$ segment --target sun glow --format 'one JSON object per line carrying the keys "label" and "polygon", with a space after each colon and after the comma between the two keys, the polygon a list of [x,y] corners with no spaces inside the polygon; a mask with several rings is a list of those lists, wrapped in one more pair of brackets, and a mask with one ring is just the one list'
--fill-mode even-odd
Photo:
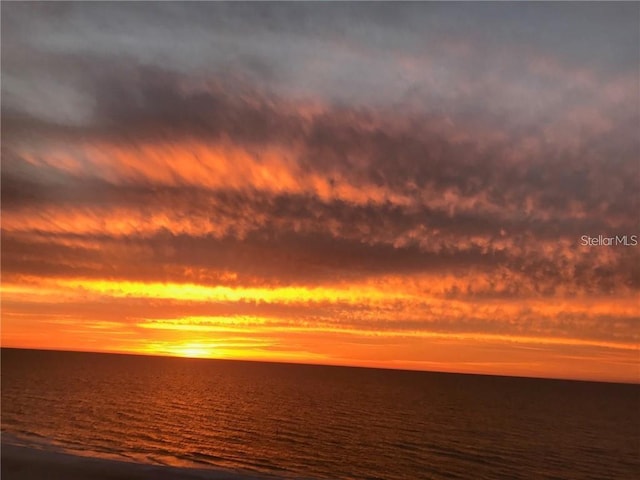
{"label": "sun glow", "polygon": [[187,344],[185,345],[177,346],[176,348],[171,350],[171,353],[176,356],[188,358],[208,358],[212,357],[213,350],[210,346],[206,346],[201,344]]}

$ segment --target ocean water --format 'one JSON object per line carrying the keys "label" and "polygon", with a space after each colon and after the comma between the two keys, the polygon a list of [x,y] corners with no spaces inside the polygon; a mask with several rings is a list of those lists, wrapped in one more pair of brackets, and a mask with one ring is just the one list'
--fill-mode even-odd
{"label": "ocean water", "polygon": [[1,349],[1,419],[4,442],[14,442],[99,457],[178,466],[219,467],[286,478],[363,480],[470,479],[640,479],[640,386],[616,384],[267,363],[7,349]]}

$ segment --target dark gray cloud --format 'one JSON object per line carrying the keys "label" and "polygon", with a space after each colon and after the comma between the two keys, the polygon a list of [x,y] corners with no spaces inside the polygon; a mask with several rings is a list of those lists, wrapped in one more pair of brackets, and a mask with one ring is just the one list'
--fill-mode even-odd
{"label": "dark gray cloud", "polygon": [[[107,73],[111,63],[159,66],[197,78],[230,74],[286,96],[310,96],[341,103],[417,105],[421,109],[457,109],[467,93],[472,104],[525,116],[535,109],[541,110],[556,106],[559,97],[544,98],[561,84],[564,98],[577,89],[575,72],[587,70],[600,79],[636,73],[638,35],[636,4],[513,5],[427,4],[264,4],[260,5],[147,3],[143,4],[64,4],[56,7],[45,4],[8,4],[3,7],[3,104],[20,104],[37,114],[77,120],[85,118],[91,108],[91,97],[82,91],[82,76],[97,73],[90,59],[98,59]],[[524,75],[531,65],[542,60],[551,61],[541,76]],[[496,79],[508,80],[509,88],[497,83]]]}
{"label": "dark gray cloud", "polygon": [[[528,129],[515,128],[490,116],[483,126],[478,118],[455,124],[447,117],[368,108],[329,107],[311,115],[304,113],[304,105],[261,93],[250,86],[215,82],[194,91],[188,89],[188,77],[145,67],[94,81],[96,105],[93,122],[80,126],[60,126],[24,115],[6,114],[3,119],[5,138],[3,174],[3,199],[7,207],[40,197],[48,201],[94,205],[146,202],[174,203],[189,211],[227,205],[232,208],[246,205],[249,213],[283,214],[336,220],[344,224],[382,224],[397,232],[397,225],[406,230],[423,224],[463,235],[504,230],[512,234],[530,231],[544,238],[607,230],[615,234],[635,228],[640,172],[638,166],[639,142],[632,126],[640,120],[632,107],[593,113],[577,135],[557,135],[544,124]],[[260,150],[272,146],[297,149],[293,163],[297,171],[326,178],[330,186],[345,183],[363,191],[372,188],[408,199],[409,205],[368,206],[367,216],[353,217],[357,210],[345,200],[325,204],[310,191],[301,196],[275,196],[272,210],[258,213],[250,202],[268,203],[270,193],[255,191],[255,185],[231,195],[179,180],[172,189],[144,178],[119,180],[101,166],[92,167],[90,158],[83,173],[71,172],[46,152],[58,149],[80,158],[87,155],[82,146],[107,142],[146,155],[139,147],[150,142],[187,142],[193,140],[215,145],[225,139],[254,152],[256,166],[261,165]],[[39,145],[41,159],[36,166],[20,152],[27,140]],[[598,122],[608,126],[598,131]],[[436,201],[451,195],[450,201]],[[377,217],[375,207],[383,209]]]}

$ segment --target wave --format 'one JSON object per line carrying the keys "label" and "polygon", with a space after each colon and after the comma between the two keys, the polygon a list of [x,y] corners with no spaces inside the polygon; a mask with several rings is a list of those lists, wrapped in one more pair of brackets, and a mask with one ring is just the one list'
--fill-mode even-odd
{"label": "wave", "polygon": [[82,480],[86,479],[101,480],[148,480],[162,478],[178,480],[292,480],[291,477],[278,476],[218,468],[203,468],[181,467],[134,462],[123,459],[109,458],[102,456],[91,456],[93,452],[71,453],[52,443],[37,437],[30,438],[2,432],[1,467],[3,480],[33,480],[41,478],[64,478],[70,480]]}

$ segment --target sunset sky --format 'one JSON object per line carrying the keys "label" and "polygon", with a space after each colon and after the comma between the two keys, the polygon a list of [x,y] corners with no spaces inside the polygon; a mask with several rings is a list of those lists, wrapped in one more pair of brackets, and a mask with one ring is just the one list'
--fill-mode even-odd
{"label": "sunset sky", "polygon": [[640,381],[640,246],[583,246],[581,236],[640,235],[640,3],[327,4],[121,3],[2,3],[2,346],[178,355],[635,382]]}

